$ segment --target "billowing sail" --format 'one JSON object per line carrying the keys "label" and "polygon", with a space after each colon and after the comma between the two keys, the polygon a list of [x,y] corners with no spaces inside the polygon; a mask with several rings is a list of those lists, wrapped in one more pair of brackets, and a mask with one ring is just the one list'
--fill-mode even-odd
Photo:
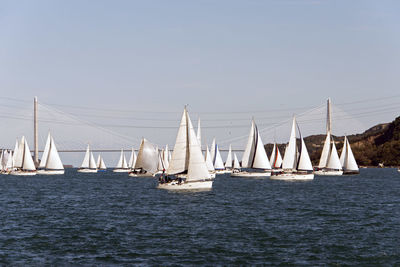
{"label": "billowing sail", "polygon": [[208,145],[207,144],[206,151],[206,159],[205,157],[207,169],[211,172],[215,170],[214,166],[212,162],[211,153],[210,153]]}
{"label": "billowing sail", "polygon": [[318,167],[320,168],[324,168],[327,167],[327,166],[331,152],[330,150],[331,146],[331,136],[330,132],[327,132],[326,138],[325,141],[321,155],[321,156]]}
{"label": "billowing sail", "polygon": [[330,169],[341,170],[342,168],[338,154],[336,149],[335,142],[332,141],[332,145],[331,154],[329,158],[329,160],[326,167]]}
{"label": "billowing sail", "polygon": [[232,168],[233,161],[232,156],[232,149],[230,144],[229,149],[227,157],[225,164],[225,168]]}
{"label": "billowing sail", "polygon": [[158,154],[154,146],[148,140],[144,139],[142,139],[137,158],[135,166],[135,169],[142,169],[148,172],[149,173],[153,174],[157,172],[158,158]]}
{"label": "billowing sail", "polygon": [[235,169],[239,169],[241,168],[240,163],[237,157],[236,153],[234,153],[234,157],[233,168]]}
{"label": "billowing sail", "polygon": [[188,156],[187,133],[187,128],[186,107],[183,113],[175,144],[171,159],[169,163],[169,166],[166,173],[170,175],[186,172],[188,168],[189,159]]}
{"label": "billowing sail", "polygon": [[296,154],[297,150],[296,145],[296,123],[295,116],[293,119],[291,133],[290,137],[289,142],[286,148],[285,153],[283,160],[283,166],[282,164],[283,169],[289,169],[293,170],[296,169],[297,162],[297,158]]}

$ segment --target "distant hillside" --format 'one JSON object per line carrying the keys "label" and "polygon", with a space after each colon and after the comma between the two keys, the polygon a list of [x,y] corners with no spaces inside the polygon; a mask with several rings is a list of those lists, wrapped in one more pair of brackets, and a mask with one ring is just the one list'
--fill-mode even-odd
{"label": "distant hillside", "polygon": [[[380,124],[373,127],[361,134],[349,135],[348,138],[357,161],[359,165],[370,166],[377,166],[379,162],[387,166],[400,166],[400,117],[397,117],[393,122]],[[322,151],[323,144],[325,140],[326,135],[313,135],[305,138],[304,139],[310,155],[313,165],[317,165]],[[334,136],[334,138],[339,154],[339,156],[343,145],[344,136]],[[269,156],[272,151],[273,144],[268,144],[264,146]],[[278,144],[280,151],[283,154],[286,144]]]}

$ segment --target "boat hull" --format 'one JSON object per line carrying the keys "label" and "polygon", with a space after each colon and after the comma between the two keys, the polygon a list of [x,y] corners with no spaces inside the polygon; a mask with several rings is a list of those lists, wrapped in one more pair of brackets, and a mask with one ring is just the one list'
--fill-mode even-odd
{"label": "boat hull", "polygon": [[359,171],[343,171],[343,175],[358,175],[359,173]]}
{"label": "boat hull", "polygon": [[154,175],[153,175],[149,173],[141,174],[142,173],[129,172],[129,176],[132,177],[140,177],[138,178],[143,177],[150,178],[154,178]]}
{"label": "boat hull", "polygon": [[37,174],[40,175],[63,175],[65,172],[65,170],[37,170]]}
{"label": "boat hull", "polygon": [[271,176],[271,172],[253,172],[241,171],[239,172],[233,172],[231,173],[231,177],[249,177],[247,178],[256,177],[269,177]]}
{"label": "boat hull", "polygon": [[114,171],[112,172],[119,173],[126,173],[132,171],[129,169],[123,169],[117,168],[112,170]]}
{"label": "boat hull", "polygon": [[97,173],[97,169],[78,169],[78,172],[83,173]]}
{"label": "boat hull", "polygon": [[11,175],[20,176],[32,176],[36,175],[36,171],[25,171],[18,170],[14,171],[11,171],[10,175],[11,173]]}
{"label": "boat hull", "polygon": [[341,171],[329,170],[318,170],[313,172],[315,173],[313,174],[320,176],[339,176],[343,175],[343,171],[339,170]]}
{"label": "boat hull", "polygon": [[279,174],[276,174],[271,176],[270,179],[277,180],[296,181],[302,181],[313,180],[314,178],[314,173],[283,173]]}
{"label": "boat hull", "polygon": [[213,181],[208,180],[204,181],[188,182],[183,182],[179,183],[178,181],[174,180],[174,181],[166,183],[159,183],[157,187],[158,189],[175,190],[197,190],[208,189],[212,189],[212,187]]}

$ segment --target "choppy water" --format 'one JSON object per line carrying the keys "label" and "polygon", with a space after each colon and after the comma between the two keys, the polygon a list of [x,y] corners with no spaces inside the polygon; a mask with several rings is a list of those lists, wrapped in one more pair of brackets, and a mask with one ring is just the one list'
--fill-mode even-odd
{"label": "choppy water", "polygon": [[136,264],[163,265],[221,264],[226,265],[240,264],[349,265],[389,265],[400,264],[400,174],[394,169],[363,169],[361,175],[349,177],[317,177],[311,182],[287,182],[239,178],[217,177],[212,191],[192,193],[173,193],[156,189],[156,180],[148,178],[128,178],[126,174],[79,174],[74,170],[68,170],[65,176],[47,177],[43,176],[29,177],[0,176],[0,265],[42,265],[46,264],[79,265],[93,264],[100,265]]}

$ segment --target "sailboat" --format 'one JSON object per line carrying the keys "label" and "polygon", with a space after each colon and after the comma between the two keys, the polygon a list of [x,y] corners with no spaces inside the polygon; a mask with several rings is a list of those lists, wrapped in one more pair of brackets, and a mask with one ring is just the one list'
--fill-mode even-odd
{"label": "sailboat", "polygon": [[8,174],[12,171],[13,167],[13,158],[12,151],[10,150],[3,150],[2,165],[1,174]]}
{"label": "sailboat", "polygon": [[211,155],[211,153],[210,153],[208,145],[206,146],[206,150],[205,159],[207,168],[210,174],[211,179],[216,177],[216,174],[214,166],[212,162]]}
{"label": "sailboat", "polygon": [[23,176],[29,176],[36,175],[36,168],[27,143],[25,137],[23,136],[20,141],[16,153],[15,152],[16,155],[14,164],[13,169],[10,174],[14,175]]}
{"label": "sailboat", "polygon": [[134,168],[129,172],[129,176],[134,177],[153,177],[156,172],[157,172],[158,160],[158,153],[155,148],[154,145],[147,140],[143,138],[141,142],[137,158],[135,164]]}
{"label": "sailboat", "polygon": [[291,133],[288,145],[286,147],[282,166],[284,171],[277,173],[272,173],[271,179],[284,180],[312,180],[314,177],[313,170],[311,162],[306,146],[302,137],[299,128],[300,138],[300,150],[298,150],[296,136],[296,120],[294,116],[293,119]]}
{"label": "sailboat", "polygon": [[97,173],[97,167],[93,154],[90,150],[90,145],[88,144],[84,159],[80,167],[79,169],[78,167],[78,172],[85,173]]}
{"label": "sailboat", "polygon": [[161,153],[162,157],[162,161],[165,169],[168,169],[169,165],[169,149],[167,144],[165,148],[166,149],[163,149]]}
{"label": "sailboat", "polygon": [[136,152],[135,151],[133,147],[131,153],[131,154],[128,166],[131,169],[133,169],[135,165],[137,158]]}
{"label": "sailboat", "polygon": [[359,169],[356,161],[349,143],[347,136],[345,136],[344,141],[343,147],[340,158],[340,162],[342,166],[344,175],[359,174]]}
{"label": "sailboat", "polygon": [[218,144],[216,144],[216,139],[214,138],[212,143],[211,150],[211,156],[214,167],[216,174],[221,174],[225,173],[225,167],[220,153]]}
{"label": "sailboat", "polygon": [[273,148],[270,159],[270,163],[272,170],[272,172],[278,172],[282,171],[282,161],[283,161],[277,144],[275,141]]}
{"label": "sailboat", "polygon": [[[213,181],[207,168],[207,166],[200,147],[198,140],[188,113],[185,106],[178,132],[175,145],[169,167],[166,172],[167,176],[161,177],[158,186],[161,189],[177,190],[200,189],[211,189]],[[186,173],[186,179],[178,178],[178,174]]]}
{"label": "sailboat", "polygon": [[121,151],[120,158],[118,162],[116,167],[114,168],[113,172],[117,172],[119,173],[124,172],[128,172],[131,170],[128,167],[128,166],[123,149]]}
{"label": "sailboat", "polygon": [[47,139],[43,154],[37,171],[37,174],[48,175],[60,175],[64,174],[65,170],[56,147],[54,140],[50,133],[49,132]]}
{"label": "sailboat", "polygon": [[232,172],[236,172],[236,173],[240,172],[241,168],[241,166],[236,154],[237,153],[234,153],[233,168]]}
{"label": "sailboat", "polygon": [[99,173],[100,172],[105,172],[107,168],[105,164],[103,159],[99,153],[97,160],[97,164],[96,165]]}
{"label": "sailboat", "polygon": [[267,155],[262,141],[257,127],[253,119],[252,122],[248,140],[242,159],[242,169],[238,172],[233,172],[230,176],[239,177],[267,177],[271,176],[271,166]]}
{"label": "sailboat", "polygon": [[226,171],[224,172],[228,173],[232,172],[233,163],[232,152],[232,148],[230,144],[229,148],[226,161],[225,164],[225,169]]}

